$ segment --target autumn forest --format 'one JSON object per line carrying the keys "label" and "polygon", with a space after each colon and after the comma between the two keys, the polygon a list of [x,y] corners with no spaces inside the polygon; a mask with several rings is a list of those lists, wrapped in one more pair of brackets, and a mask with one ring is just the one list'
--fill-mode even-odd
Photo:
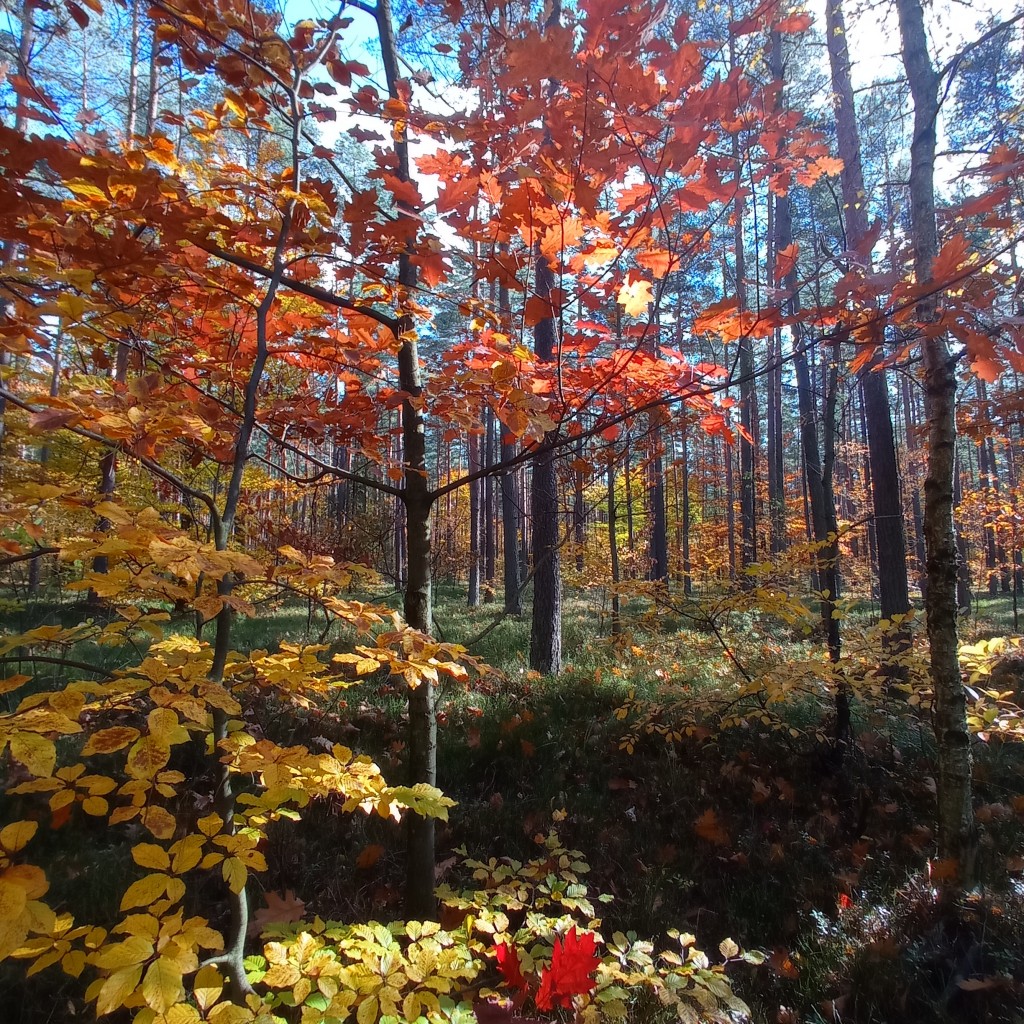
{"label": "autumn forest", "polygon": [[2,0],[0,29],[0,1021],[22,1024],[81,1019],[142,1024],[698,1024],[1024,1021],[1024,305],[1024,10],[916,1],[619,0]]}

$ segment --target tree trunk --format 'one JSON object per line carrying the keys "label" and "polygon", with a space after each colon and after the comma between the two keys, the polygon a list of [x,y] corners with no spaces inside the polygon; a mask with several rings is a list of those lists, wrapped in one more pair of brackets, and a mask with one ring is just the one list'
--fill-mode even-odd
{"label": "tree trunk", "polygon": [[608,463],[607,476],[608,534],[612,586],[611,605],[611,634],[618,637],[621,631],[621,619],[619,586],[620,580],[620,572],[617,533],[616,502],[614,456],[610,454]]}
{"label": "tree trunk", "polygon": [[[928,446],[928,469],[925,485],[924,533],[926,545],[928,588],[926,603],[938,758],[938,844],[940,857],[956,861],[961,886],[972,880],[976,837],[972,806],[972,756],[966,718],[965,694],[958,661],[957,616],[957,552],[953,513],[953,482],[956,433],[956,378],[945,335],[921,336]],[[902,56],[915,109],[910,174],[911,228],[917,283],[929,282],[938,248],[934,194],[934,168],[939,77],[931,63],[920,0],[896,0],[902,44]],[[918,303],[917,318],[925,325],[936,320],[936,299],[928,294]]]}
{"label": "tree trunk", "polygon": [[[755,438],[757,434],[756,400],[752,340],[747,333],[739,338],[738,349],[741,434],[739,441],[740,481],[740,510],[742,541],[741,564],[744,569],[757,562],[757,542]],[[747,308],[747,301],[743,219],[745,206],[742,191],[737,189],[733,214],[735,277],[734,283],[737,306],[740,313]],[[737,185],[741,179],[743,167],[739,154],[739,135],[733,134],[733,159]],[[730,60],[734,67],[736,59],[734,42],[730,39]],[[752,581],[745,574],[741,579],[744,583]]]}
{"label": "tree trunk", "polygon": [[[888,389],[884,372],[876,357],[859,374],[866,419],[876,546],[878,554],[880,606],[883,619],[909,611],[906,559],[906,546],[898,470]],[[839,155],[844,164],[840,176],[848,250],[869,272],[871,268],[866,192],[863,178],[860,137],[856,116],[842,0],[826,0],[826,35],[831,70]]]}
{"label": "tree trunk", "polygon": [[[483,577],[487,585],[487,600],[493,598],[493,582],[496,576],[497,552],[496,523],[496,490],[494,476],[488,475],[484,479],[482,534],[483,548]],[[489,470],[495,463],[495,419],[493,411],[489,406],[485,413],[484,456],[484,468]]]}
{"label": "tree trunk", "polygon": [[682,546],[683,593],[688,598],[692,596],[692,565],[690,547],[690,489],[688,435],[686,418],[684,414],[681,418],[682,444]]}
{"label": "tree trunk", "polygon": [[573,501],[572,516],[573,538],[575,553],[575,566],[578,573],[583,573],[585,562],[585,532],[586,522],[584,492],[584,475],[581,467],[584,455],[582,437],[575,446],[575,460],[576,464],[573,470]]}
{"label": "tree trunk", "polygon": [[[669,574],[668,557],[666,503],[664,481],[664,465],[662,453],[662,429],[660,423],[651,428],[652,456],[648,463],[648,502],[650,515],[649,568],[649,577],[650,581],[667,583]],[[651,416],[661,416],[658,412]]]}
{"label": "tree trunk", "polygon": [[[397,333],[402,340],[398,356],[399,384],[406,397],[402,404],[402,436],[405,474],[403,495],[407,527],[407,578],[404,602],[404,618],[410,627],[429,634],[432,628],[432,546],[430,516],[432,502],[426,456],[426,435],[420,400],[422,395],[418,350],[412,314],[402,312]],[[407,853],[405,906],[406,916],[412,919],[432,919],[436,914],[434,866],[435,831],[433,818],[420,816],[410,812],[407,817]],[[435,696],[432,683],[424,678],[409,694],[408,775],[410,784],[436,785],[436,737]],[[399,60],[390,0],[378,0],[375,10],[381,54],[390,98],[399,100]],[[418,274],[408,252],[399,256],[397,284],[406,295],[416,294]],[[396,176],[400,181],[411,181],[408,140],[403,133],[395,140]]]}
{"label": "tree trunk", "polygon": [[[533,461],[531,498],[532,540],[534,590],[530,647],[530,667],[544,674],[556,675],[560,672],[562,652],[559,512],[555,450],[546,446]],[[550,362],[555,358],[556,340],[554,319],[548,316],[537,324],[534,331],[535,351],[539,361]],[[543,300],[547,299],[554,285],[555,274],[538,248],[536,254],[536,295]],[[544,441],[554,442],[554,434],[547,434]]]}
{"label": "tree trunk", "polygon": [[[799,335],[794,340],[793,357],[797,380],[800,440],[812,532],[817,548],[814,559],[816,583],[820,593],[820,611],[823,631],[831,660],[838,661],[840,654],[839,622],[833,615],[839,587],[835,513],[832,502],[828,450],[823,464],[816,423],[815,404],[805,342]],[[780,250],[788,247],[792,240],[792,220],[789,196],[776,196],[775,225],[776,246]],[[835,432],[828,427],[836,394],[833,388],[829,388],[824,409],[826,450],[833,446],[829,439]],[[797,312],[799,304],[796,292],[796,269],[788,275],[785,283],[791,294],[787,302],[791,316]],[[837,735],[847,732],[846,723],[840,721],[846,710],[840,705],[837,710]]]}
{"label": "tree trunk", "polygon": [[[482,480],[476,479],[469,483],[470,540],[469,545],[469,578],[467,604],[471,608],[479,607],[481,600],[481,532],[480,528],[481,516]],[[481,467],[480,450],[480,438],[476,433],[470,433],[468,438],[469,458],[469,470],[471,474],[479,471]]]}
{"label": "tree trunk", "polygon": [[[518,528],[520,513],[520,501],[515,470],[502,472],[500,481],[503,539],[503,554],[504,610],[507,615],[522,615],[522,580],[520,574]],[[501,428],[501,455],[502,461],[514,453],[515,437],[503,422]]]}

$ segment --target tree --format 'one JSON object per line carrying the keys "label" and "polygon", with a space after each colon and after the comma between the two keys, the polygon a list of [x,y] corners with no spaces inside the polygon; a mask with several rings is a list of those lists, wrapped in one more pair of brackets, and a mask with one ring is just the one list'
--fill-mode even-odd
{"label": "tree", "polygon": [[[917,303],[917,318],[924,333],[921,344],[924,371],[925,411],[928,433],[928,474],[925,484],[924,530],[926,546],[928,586],[925,601],[935,702],[935,728],[939,754],[938,805],[939,856],[956,862],[963,885],[972,879],[975,835],[972,801],[972,761],[965,707],[966,700],[958,661],[957,640],[957,549],[953,515],[953,478],[956,431],[955,411],[956,381],[953,362],[944,333],[927,330],[936,318],[936,295],[926,290]],[[934,168],[940,80],[930,60],[920,0],[897,0],[903,59],[914,104],[914,133],[911,148],[911,224],[915,272],[918,283],[927,290],[939,251],[935,219]]]}
{"label": "tree", "polygon": [[[907,582],[906,551],[900,484],[886,376],[881,359],[875,358],[863,367],[859,376],[867,426],[875,537],[878,553],[881,618],[906,614],[910,607]],[[846,247],[867,273],[871,271],[870,236],[867,213],[868,201],[861,161],[860,137],[857,125],[843,10],[840,0],[831,0],[826,6],[826,33],[835,101],[838,151],[844,167],[840,175],[846,231]]]}

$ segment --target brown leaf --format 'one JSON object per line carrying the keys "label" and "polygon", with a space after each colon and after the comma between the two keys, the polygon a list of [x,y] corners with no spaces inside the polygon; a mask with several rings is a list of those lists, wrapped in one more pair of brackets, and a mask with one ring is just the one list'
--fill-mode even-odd
{"label": "brown leaf", "polygon": [[708,809],[694,822],[694,829],[699,837],[716,845],[729,846],[731,841],[728,833],[722,825],[713,809]]}
{"label": "brown leaf", "polygon": [[979,991],[1005,987],[1007,980],[1000,976],[989,976],[984,978],[961,979],[957,984],[960,989],[966,991]]}
{"label": "brown leaf", "polygon": [[263,895],[267,905],[255,911],[249,930],[250,935],[259,935],[268,925],[301,921],[304,917],[305,907],[304,901],[296,897],[294,891],[289,889],[281,896],[273,892],[269,892]]}
{"label": "brown leaf", "polygon": [[929,873],[932,880],[942,882],[955,880],[959,874],[959,866],[956,858],[947,858],[945,859],[929,861]]}
{"label": "brown leaf", "polygon": [[637,788],[637,784],[634,780],[618,777],[614,777],[608,781],[608,788],[613,791],[632,790]]}
{"label": "brown leaf", "polygon": [[378,844],[370,844],[363,849],[358,856],[356,862],[357,869],[362,870],[367,870],[375,865],[379,860],[385,851],[384,847]]}

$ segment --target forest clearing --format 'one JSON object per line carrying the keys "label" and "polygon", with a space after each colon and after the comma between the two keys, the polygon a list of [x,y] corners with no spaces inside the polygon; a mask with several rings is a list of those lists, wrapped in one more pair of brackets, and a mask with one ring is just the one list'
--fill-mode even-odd
{"label": "forest clearing", "polygon": [[1024,288],[1023,10],[893,1],[890,10],[762,2],[294,0],[4,0],[0,13],[0,1014],[3,1024],[95,1019],[142,1024],[544,1024],[1024,1022],[1024,532],[1021,528]]}

